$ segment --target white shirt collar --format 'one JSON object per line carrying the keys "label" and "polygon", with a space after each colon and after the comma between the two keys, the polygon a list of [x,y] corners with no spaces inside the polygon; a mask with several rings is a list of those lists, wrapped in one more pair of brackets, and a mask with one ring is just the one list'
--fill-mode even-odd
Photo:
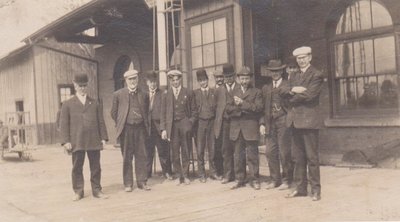
{"label": "white shirt collar", "polygon": [[273,85],[275,88],[279,87],[282,81],[282,78],[280,78],[280,79],[275,81],[274,79],[273,84]]}
{"label": "white shirt collar", "polygon": [[244,94],[248,89],[247,87],[246,91],[242,85],[241,88],[241,89]]}
{"label": "white shirt collar", "polygon": [[226,83],[226,87],[231,90],[233,90],[235,86],[236,82],[234,82],[230,87],[229,84]]}
{"label": "white shirt collar", "polygon": [[179,93],[182,87],[181,84],[180,86],[176,88],[174,87],[172,87],[173,91],[175,92],[175,90],[178,94]]}
{"label": "white shirt collar", "polygon": [[312,65],[310,63],[309,65],[303,68],[300,68],[301,72],[304,73],[308,70],[307,69]]}
{"label": "white shirt collar", "polygon": [[137,91],[137,87],[133,89],[128,88],[130,94],[131,93],[136,93]]}
{"label": "white shirt collar", "polygon": [[87,94],[83,95],[81,95],[77,93],[76,95],[80,102],[84,105],[85,105],[87,96]]}
{"label": "white shirt collar", "polygon": [[206,88],[200,88],[202,92],[203,91],[208,91],[209,89],[208,85]]}

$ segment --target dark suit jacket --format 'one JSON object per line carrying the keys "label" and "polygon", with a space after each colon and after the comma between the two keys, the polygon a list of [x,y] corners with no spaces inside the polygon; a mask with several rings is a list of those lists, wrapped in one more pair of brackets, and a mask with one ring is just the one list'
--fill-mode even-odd
{"label": "dark suit jacket", "polygon": [[[262,91],[261,89],[264,105],[263,114],[260,119],[260,125],[264,125],[266,130],[266,134],[269,135],[270,130],[270,126],[272,118],[272,94],[273,86],[272,82],[263,86]],[[281,96],[281,107],[287,114],[288,107],[287,100],[284,95],[284,91],[283,90],[288,88],[288,81],[283,79],[281,83],[277,89],[277,93]]]}
{"label": "dark suit jacket", "polygon": [[[161,90],[159,89],[157,89],[154,96],[152,109],[150,109],[150,97],[148,93],[149,103],[149,115],[148,115],[150,131],[151,133],[152,122],[153,122],[156,128],[156,131],[161,135],[160,123],[161,115],[161,109],[162,97],[164,96]],[[153,117],[154,115],[154,119]]]}
{"label": "dark suit jacket", "polygon": [[[160,129],[161,131],[166,130],[169,139],[171,138],[172,126],[174,119],[174,96],[173,91],[170,87],[165,93],[166,94],[162,97],[161,114]],[[182,95],[184,102],[186,116],[190,122],[188,122],[187,128],[191,128],[196,121],[198,117],[194,96],[192,91],[183,87],[182,86],[180,93]]]}
{"label": "dark suit jacket", "polygon": [[261,92],[259,89],[252,87],[248,88],[244,94],[240,87],[233,91],[233,96],[237,96],[241,98],[244,102],[240,105],[235,105],[233,97],[230,97],[226,107],[227,111],[231,118],[230,127],[230,140],[237,140],[240,132],[242,132],[244,139],[250,141],[259,141],[259,129],[258,125],[260,116],[263,108],[263,104]]}
{"label": "dark suit jacket", "polygon": [[[289,107],[287,116],[286,120],[286,124],[289,128],[293,124],[294,128],[315,129],[321,128],[322,123],[321,118],[318,112],[319,98],[323,82],[323,76],[321,72],[312,66],[310,66],[304,74],[300,74],[300,72],[296,73],[290,77],[289,81],[289,85],[283,90],[284,94],[288,97],[289,101]],[[304,86],[307,90],[300,94],[291,95],[290,90],[295,86]]]}
{"label": "dark suit jacket", "polygon": [[[116,125],[116,134],[117,138],[120,136],[124,128],[129,109],[129,92],[128,88],[123,88],[113,93],[113,101],[111,111],[111,116],[114,121]],[[146,130],[149,135],[148,116],[148,107],[149,109],[147,94],[138,88],[138,101],[140,105],[140,111],[143,118]]]}
{"label": "dark suit jacket", "polygon": [[108,140],[108,136],[103,116],[103,109],[102,104],[88,96],[87,97],[85,105],[80,102],[77,96],[73,96],[72,98],[64,102],[61,109],[60,118],[60,126],[61,142],[62,144],[71,143],[73,151],[82,150],[101,150],[102,148],[101,140]]}
{"label": "dark suit jacket", "polygon": [[[202,92],[200,88],[194,91],[194,95],[197,112],[199,115],[203,104],[202,104],[201,100],[202,94]],[[216,106],[216,93],[215,89],[209,88],[208,93],[209,93],[208,98],[211,106],[211,110],[213,110],[215,116]]]}
{"label": "dark suit jacket", "polygon": [[[217,138],[219,138],[222,125],[223,117],[226,107],[228,100],[231,96],[228,92],[226,86],[226,84],[225,84],[217,89],[216,90],[216,98],[217,102],[216,113],[214,124],[214,130],[216,139]],[[240,85],[237,83],[235,83],[234,90],[240,88]]]}

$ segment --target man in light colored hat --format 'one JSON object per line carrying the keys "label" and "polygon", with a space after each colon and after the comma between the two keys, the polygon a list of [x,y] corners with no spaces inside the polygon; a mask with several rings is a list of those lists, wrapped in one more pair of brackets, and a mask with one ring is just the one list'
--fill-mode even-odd
{"label": "man in light colored hat", "polygon": [[[319,115],[319,98],[323,82],[323,74],[309,63],[312,61],[311,47],[304,46],[294,50],[293,53],[299,66],[300,71],[291,76],[289,80],[289,86],[284,92],[289,98],[289,107],[286,121],[287,127],[291,128],[293,136],[292,154],[295,166],[293,183],[295,189],[286,197],[290,198],[300,196],[307,196],[307,185],[309,180],[311,185],[312,199],[314,201],[320,200],[321,196],[320,174],[319,163],[318,130],[322,124]],[[308,169],[308,181],[307,179],[307,168]]]}
{"label": "man in light colored hat", "polygon": [[129,70],[124,73],[126,87],[114,92],[113,97],[113,101],[111,111],[111,118],[115,121],[116,129],[116,135],[121,144],[121,151],[123,159],[123,181],[125,188],[125,192],[132,192],[133,188],[133,169],[132,165],[133,157],[135,157],[135,168],[136,182],[139,189],[150,190],[150,188],[147,184],[147,155],[145,142],[149,135],[148,116],[148,110],[149,106],[147,94],[138,88],[138,83],[139,79],[137,70]]}
{"label": "man in light colored hat", "polygon": [[178,70],[170,70],[167,74],[169,81],[171,87],[166,92],[162,99],[160,129],[161,131],[161,137],[165,140],[170,141],[170,146],[172,150],[172,161],[173,169],[177,176],[178,185],[182,183],[189,185],[190,183],[189,175],[190,155],[192,148],[192,131],[193,125],[197,120],[197,111],[193,93],[191,90],[182,87],[182,72]]}
{"label": "man in light colored hat", "polygon": [[76,94],[62,104],[60,115],[60,129],[61,143],[68,154],[72,155],[72,182],[74,194],[73,201],[78,201],[84,197],[84,186],[83,167],[86,153],[88,157],[91,173],[90,178],[93,196],[97,198],[105,199],[109,197],[104,194],[100,183],[101,179],[100,152],[108,139],[108,136],[103,116],[103,108],[101,103],[87,95],[88,87],[88,76],[85,74],[76,74],[73,79],[73,82]]}
{"label": "man in light colored hat", "polygon": [[[259,134],[259,119],[261,115],[263,107],[262,95],[260,90],[252,86],[251,82],[253,74],[248,67],[243,67],[240,72],[237,73],[240,84],[240,88],[234,90],[232,95],[227,104],[227,112],[231,118],[230,127],[230,138],[234,143],[234,161],[235,175],[237,183],[230,189],[236,189],[245,186],[246,178],[250,185],[256,190],[260,190],[259,173],[259,152],[258,148]],[[248,174],[246,172],[246,161],[249,168]]]}
{"label": "man in light colored hat", "polygon": [[261,136],[265,136],[266,144],[266,154],[271,180],[266,188],[268,189],[272,189],[276,187],[280,190],[288,189],[293,177],[293,167],[291,155],[291,139],[290,128],[286,127],[286,123],[287,103],[286,98],[282,95],[282,90],[288,86],[287,80],[283,79],[283,75],[286,65],[282,64],[281,60],[277,60],[273,59],[268,62],[267,68],[269,71],[272,81],[263,86],[262,91],[264,106],[263,114],[260,119],[260,132]]}
{"label": "man in light colored hat", "polygon": [[205,150],[207,150],[209,163],[209,177],[212,179],[221,179],[217,172],[216,165],[216,158],[214,128],[214,122],[216,106],[216,99],[215,90],[208,86],[208,78],[206,70],[202,69],[198,69],[196,73],[197,80],[201,88],[195,90],[194,92],[195,104],[196,102],[198,117],[199,117],[197,127],[196,133],[197,145],[197,151],[198,173],[200,177],[200,182],[205,183],[206,181],[205,166],[205,162],[204,158]]}
{"label": "man in light colored hat", "polygon": [[222,71],[220,70],[215,70],[213,73],[215,81],[215,85],[216,83],[215,88],[217,89],[222,86],[223,86],[224,82],[224,76]]}
{"label": "man in light colored hat", "polygon": [[232,64],[224,64],[223,67],[224,84],[216,90],[217,100],[216,114],[214,124],[214,131],[216,139],[216,147],[221,147],[223,159],[223,177],[222,184],[226,184],[234,180],[235,176],[234,175],[234,146],[229,136],[230,130],[230,117],[227,112],[226,105],[229,100],[233,98],[233,91],[240,88],[239,84],[236,83],[236,74],[234,68]]}

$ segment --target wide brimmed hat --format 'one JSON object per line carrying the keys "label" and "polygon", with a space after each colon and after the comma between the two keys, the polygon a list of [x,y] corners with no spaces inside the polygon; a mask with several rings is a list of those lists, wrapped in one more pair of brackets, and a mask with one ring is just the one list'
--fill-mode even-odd
{"label": "wide brimmed hat", "polygon": [[74,83],[79,84],[87,84],[88,82],[88,78],[87,74],[76,74],[75,76],[74,74],[73,81]]}
{"label": "wide brimmed hat", "polygon": [[196,74],[197,80],[204,79],[208,79],[208,77],[206,71],[207,70],[201,69],[200,69],[196,71]]}
{"label": "wide brimmed hat", "polygon": [[235,73],[235,72],[234,68],[232,64],[225,64],[223,65],[223,69],[222,71],[224,76],[228,77],[234,75]]}
{"label": "wide brimmed hat", "polygon": [[271,70],[281,70],[285,68],[286,66],[286,64],[282,64],[282,61],[279,59],[271,59],[273,60],[269,60],[268,64],[266,68],[266,69]]}
{"label": "wide brimmed hat", "polygon": [[252,76],[253,74],[250,69],[249,67],[245,66],[243,66],[241,70],[237,73],[237,76]]}

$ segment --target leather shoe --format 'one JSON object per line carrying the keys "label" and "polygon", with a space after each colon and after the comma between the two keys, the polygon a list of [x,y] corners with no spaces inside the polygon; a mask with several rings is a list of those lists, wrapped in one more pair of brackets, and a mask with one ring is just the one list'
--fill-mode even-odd
{"label": "leather shoe", "polygon": [[145,183],[141,183],[143,184],[138,185],[138,188],[146,191],[150,191],[152,189]]}
{"label": "leather shoe", "polygon": [[173,177],[168,173],[166,173],[165,176],[168,180],[173,180]]}
{"label": "leather shoe", "polygon": [[214,174],[210,176],[210,179],[215,180],[222,180],[222,177],[215,174]]}
{"label": "leather shoe", "polygon": [[256,190],[260,190],[260,184],[257,180],[256,182],[250,182],[250,186],[254,189]]}
{"label": "leather shoe", "polygon": [[273,189],[279,186],[278,185],[278,184],[274,182],[270,182],[266,187],[266,189]]}
{"label": "leather shoe", "polygon": [[242,182],[238,182],[233,186],[232,185],[231,190],[237,189],[245,186],[246,185]]}
{"label": "leather shoe", "polygon": [[226,179],[224,178],[221,183],[224,184],[228,184],[226,183],[232,182],[228,179]]}
{"label": "leather shoe", "polygon": [[307,194],[305,193],[301,193],[296,190],[290,193],[285,196],[287,198],[292,198],[296,197],[307,196]]}
{"label": "leather shoe", "polygon": [[107,199],[110,197],[106,195],[102,192],[100,191],[92,195],[96,198],[103,199]]}
{"label": "leather shoe", "polygon": [[289,189],[289,185],[287,183],[283,183],[276,189],[281,190],[285,190]]}
{"label": "leather shoe", "polygon": [[78,201],[83,198],[83,195],[80,195],[75,193],[72,198],[73,201]]}
{"label": "leather shoe", "polygon": [[201,183],[205,183],[206,182],[206,178],[203,176],[202,175],[199,179]]}
{"label": "leather shoe", "polygon": [[184,181],[185,185],[190,185],[190,183],[191,183],[189,178],[184,178]]}
{"label": "leather shoe", "polygon": [[127,192],[132,192],[133,190],[133,188],[129,186],[125,187],[124,191]]}
{"label": "leather shoe", "polygon": [[321,195],[317,193],[314,193],[312,196],[312,201],[319,201],[321,199]]}

